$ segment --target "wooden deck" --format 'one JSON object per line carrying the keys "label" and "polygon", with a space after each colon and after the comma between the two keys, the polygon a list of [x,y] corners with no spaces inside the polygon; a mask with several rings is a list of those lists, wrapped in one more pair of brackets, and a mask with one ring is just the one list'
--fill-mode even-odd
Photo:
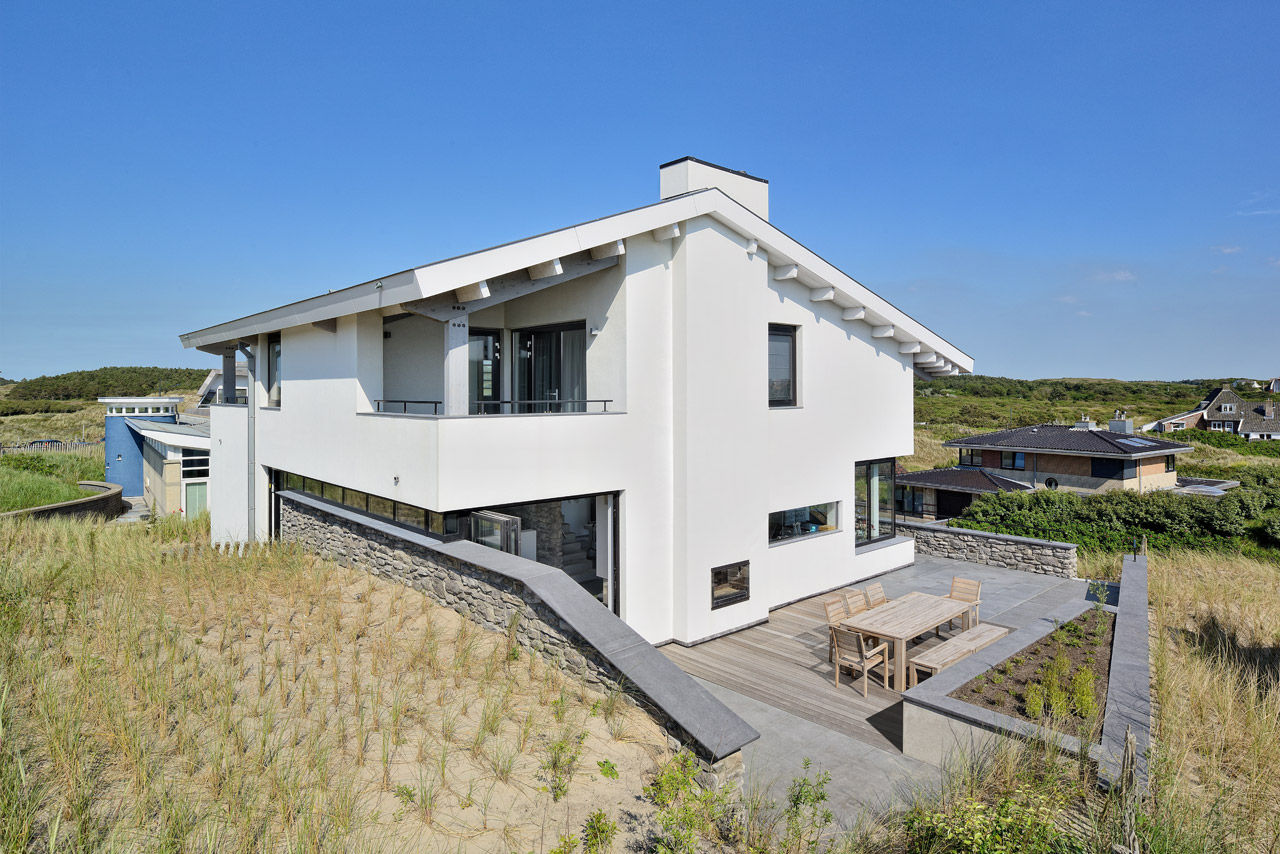
{"label": "wooden deck", "polygon": [[[868,698],[862,697],[862,676],[852,681],[848,670],[842,674],[840,688],[835,688],[833,665],[828,662],[828,633],[822,602],[835,593],[827,593],[772,611],[768,622],[686,648],[672,642],[659,649],[685,672],[882,749],[901,750],[902,715],[900,694],[883,688],[880,668],[873,669]],[[941,643],[932,633],[908,649],[909,656]],[[949,637],[944,626],[943,639]]]}

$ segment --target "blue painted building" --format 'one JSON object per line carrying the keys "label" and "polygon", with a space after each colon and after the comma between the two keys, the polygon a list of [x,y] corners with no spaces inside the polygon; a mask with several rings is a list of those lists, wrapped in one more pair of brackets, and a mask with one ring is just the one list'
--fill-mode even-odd
{"label": "blue painted building", "polygon": [[143,467],[143,437],[129,426],[126,419],[137,421],[151,421],[170,424],[176,423],[180,397],[106,397],[97,399],[108,407],[105,422],[105,478],[107,482],[122,485],[124,496],[142,496],[144,492]]}

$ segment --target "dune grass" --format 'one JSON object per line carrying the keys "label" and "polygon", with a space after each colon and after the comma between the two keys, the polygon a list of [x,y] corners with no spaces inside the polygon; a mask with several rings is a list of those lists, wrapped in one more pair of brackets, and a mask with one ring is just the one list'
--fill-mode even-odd
{"label": "dune grass", "polygon": [[59,479],[26,471],[0,467],[0,512],[7,512],[80,498],[89,493],[72,483],[66,483]]}
{"label": "dune grass", "polygon": [[1159,709],[1157,717],[1159,809],[1201,827],[1201,834],[1223,840],[1224,850],[1280,852],[1280,567],[1248,558],[1183,551],[1152,557],[1150,583],[1155,624],[1153,657]]}
{"label": "dune grass", "polygon": [[[600,694],[515,646],[508,635],[484,630],[403,585],[333,566],[290,546],[276,545],[238,557],[209,550],[205,528],[174,518],[151,525],[111,526],[82,521],[0,522],[0,754],[0,850],[345,851],[358,850],[548,850],[561,833],[575,833],[592,810],[647,812],[635,799],[643,781],[669,753],[661,729],[619,694]],[[610,779],[596,774],[604,759],[617,771]]]}

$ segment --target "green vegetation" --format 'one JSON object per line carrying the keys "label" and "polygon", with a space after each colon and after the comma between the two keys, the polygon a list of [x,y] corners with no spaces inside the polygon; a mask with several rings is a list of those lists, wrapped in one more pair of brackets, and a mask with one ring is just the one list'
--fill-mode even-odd
{"label": "green vegetation", "polygon": [[979,496],[951,526],[1078,543],[1082,551],[1117,553],[1132,549],[1136,538],[1147,537],[1151,549],[1192,548],[1237,551],[1263,543],[1259,534],[1266,521],[1280,506],[1280,485],[1266,489],[1235,489],[1222,499],[1157,492],[1141,494],[1124,489],[1091,495],[1043,490]]}
{"label": "green vegetation", "polygon": [[167,392],[177,389],[197,389],[209,373],[206,369],[146,367],[105,367],[93,370],[77,371],[51,376],[45,376],[19,381],[8,392],[8,400],[90,400],[102,396],[136,396]]}
{"label": "green vegetation", "polygon": [[87,494],[76,483],[81,480],[103,480],[104,466],[101,454],[90,456],[66,453],[20,453],[0,456],[0,513],[77,499]]}
{"label": "green vegetation", "polygon": [[1243,456],[1260,456],[1280,458],[1280,441],[1250,441],[1240,436],[1231,433],[1197,430],[1183,430],[1166,437],[1175,441],[1207,445],[1212,447],[1230,449]]}
{"label": "green vegetation", "polygon": [[83,403],[46,400],[0,400],[0,417],[15,415],[38,413],[60,413],[73,412],[83,408]]}

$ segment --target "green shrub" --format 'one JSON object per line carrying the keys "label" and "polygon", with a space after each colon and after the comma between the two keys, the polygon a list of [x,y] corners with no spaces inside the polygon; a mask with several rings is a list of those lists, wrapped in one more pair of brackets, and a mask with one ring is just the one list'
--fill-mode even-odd
{"label": "green shrub", "polygon": [[1274,500],[1270,485],[1242,498],[1225,497],[1219,500],[1162,491],[1139,493],[1128,490],[1116,490],[1088,496],[1065,492],[1044,490],[978,496],[963,514],[948,524],[953,526],[1015,535],[1074,542],[1084,551],[1119,552],[1131,549],[1136,538],[1146,537],[1151,548],[1163,550],[1174,548],[1233,548],[1264,505],[1280,499],[1280,483]]}
{"label": "green shrub", "polygon": [[93,370],[79,371],[18,381],[9,391],[8,400],[86,400],[104,396],[136,396],[183,389],[198,389],[208,374],[208,370],[152,367],[106,367]]}
{"label": "green shrub", "polygon": [[598,809],[589,815],[584,825],[582,833],[583,854],[604,854],[612,848],[613,842],[619,830],[617,823],[611,820],[603,810]]}
{"label": "green shrub", "polygon": [[0,417],[15,415],[46,413],[63,413],[74,412],[83,408],[81,404],[47,400],[6,400],[0,400]]}
{"label": "green shrub", "polygon": [[908,854],[1043,854],[1075,854],[1085,850],[1081,844],[1059,833],[1053,819],[1061,804],[1048,794],[1021,787],[992,806],[974,798],[964,798],[948,810],[930,811],[918,808],[911,811],[905,819]]}
{"label": "green shrub", "polygon": [[1280,442],[1270,441],[1250,441],[1234,434],[1214,431],[1194,430],[1186,430],[1177,432],[1176,441],[1185,442],[1190,441],[1231,450],[1242,455],[1255,456],[1280,457]]}
{"label": "green shrub", "polygon": [[652,784],[645,787],[644,793],[658,808],[657,819],[661,829],[654,848],[661,854],[692,854],[699,850],[700,840],[714,836],[717,825],[728,811],[728,798],[723,792],[700,788],[695,779],[700,767],[694,757],[688,751],[682,751],[661,767]]}
{"label": "green shrub", "polygon": [[1071,686],[1072,703],[1076,714],[1085,719],[1090,719],[1096,714],[1097,708],[1093,675],[1088,669],[1080,668],[1072,675]]}
{"label": "green shrub", "polygon": [[103,461],[95,456],[87,456],[74,453],[51,452],[47,453],[33,452],[25,452],[0,455],[0,467],[32,473],[55,478],[66,483],[75,483],[82,480],[103,480],[105,476]]}
{"label": "green shrub", "polygon": [[1024,695],[1024,701],[1027,717],[1037,720],[1043,716],[1045,707],[1045,692],[1044,685],[1040,682],[1033,682],[1027,686]]}
{"label": "green shrub", "polygon": [[1264,524],[1261,529],[1264,536],[1275,546],[1280,547],[1280,515],[1276,515],[1268,519]]}

